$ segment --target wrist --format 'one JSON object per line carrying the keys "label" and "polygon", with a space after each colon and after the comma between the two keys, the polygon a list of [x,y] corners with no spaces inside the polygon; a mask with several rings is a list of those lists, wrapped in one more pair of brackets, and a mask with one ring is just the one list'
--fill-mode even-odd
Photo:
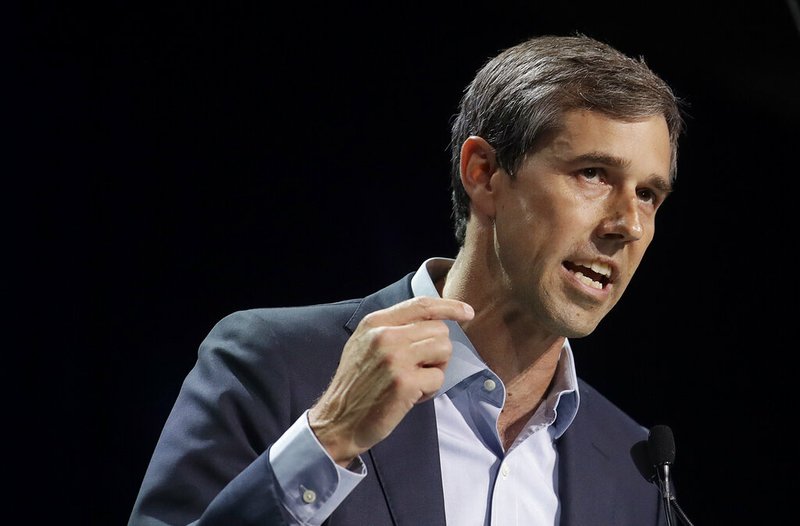
{"label": "wrist", "polygon": [[334,462],[338,465],[349,470],[354,464],[357,468],[360,463],[357,456],[361,453],[355,446],[352,440],[344,438],[347,434],[342,428],[342,426],[335,423],[332,419],[322,417],[319,413],[319,409],[315,407],[308,412],[308,419],[309,427],[314,435]]}

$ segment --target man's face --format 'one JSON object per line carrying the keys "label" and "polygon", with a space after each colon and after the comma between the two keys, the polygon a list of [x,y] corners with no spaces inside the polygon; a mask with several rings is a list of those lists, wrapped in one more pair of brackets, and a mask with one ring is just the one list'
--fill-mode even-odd
{"label": "man's face", "polygon": [[533,154],[527,157],[513,179],[501,170],[492,175],[492,185],[495,192],[494,249],[498,262],[502,289],[512,304],[529,313],[547,330],[566,337],[580,337],[589,334],[617,302],[630,281],[654,235],[656,211],[669,192],[670,144],[667,126],[663,117],[652,117],[632,122],[617,121],[597,113],[577,110],[567,114],[562,129]]}

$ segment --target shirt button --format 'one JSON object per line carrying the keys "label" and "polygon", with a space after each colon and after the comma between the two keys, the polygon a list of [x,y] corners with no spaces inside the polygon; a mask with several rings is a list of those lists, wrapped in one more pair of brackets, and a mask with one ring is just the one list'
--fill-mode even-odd
{"label": "shirt button", "polygon": [[303,501],[308,504],[315,502],[316,498],[316,494],[313,490],[307,489],[303,491],[302,497]]}
{"label": "shirt button", "polygon": [[496,387],[496,383],[494,380],[490,379],[486,379],[483,384],[484,389],[489,392],[493,391]]}
{"label": "shirt button", "polygon": [[501,468],[501,473],[504,478],[508,476],[510,472],[510,469],[508,465],[504,464]]}

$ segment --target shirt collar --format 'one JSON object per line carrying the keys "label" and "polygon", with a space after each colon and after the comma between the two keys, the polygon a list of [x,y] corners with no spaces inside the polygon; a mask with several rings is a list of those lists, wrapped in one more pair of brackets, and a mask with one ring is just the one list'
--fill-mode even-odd
{"label": "shirt collar", "polygon": [[572,350],[568,339],[565,339],[554,377],[552,387],[548,396],[552,401],[556,417],[551,429],[554,438],[559,438],[571,424],[577,413],[580,400],[577,377]]}
{"label": "shirt collar", "polygon": [[[574,358],[569,341],[565,340],[556,370],[550,395],[557,416],[552,429],[555,438],[559,438],[574,419],[578,409],[580,399]],[[450,320],[445,321],[450,330],[450,338],[453,344],[453,350],[450,361],[445,371],[445,381],[436,396],[444,393],[471,375],[489,369],[457,322]],[[411,286],[414,296],[441,297],[434,283],[446,274],[454,262],[453,258],[433,257],[424,261],[412,278]]]}
{"label": "shirt collar", "polygon": [[[486,365],[456,321],[450,320],[444,320],[450,330],[450,336],[453,346],[453,350],[450,360],[446,369],[444,382],[436,396],[440,395],[473,374],[487,369]],[[420,267],[412,278],[411,286],[414,296],[441,297],[433,282],[446,274],[454,260],[449,258],[428,258]]]}

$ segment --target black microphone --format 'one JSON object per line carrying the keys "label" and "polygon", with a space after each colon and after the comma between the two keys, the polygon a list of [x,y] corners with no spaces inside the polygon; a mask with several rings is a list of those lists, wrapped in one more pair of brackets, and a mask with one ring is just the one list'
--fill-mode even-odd
{"label": "black microphone", "polygon": [[660,492],[664,501],[664,507],[667,525],[671,526],[675,523],[671,504],[673,496],[671,490],[670,467],[675,459],[675,448],[674,437],[671,428],[665,425],[655,425],[650,429],[647,442],[649,458],[655,470],[653,478],[657,480]]}
{"label": "black microphone", "polygon": [[673,485],[670,475],[670,469],[675,460],[675,443],[673,433],[670,427],[665,425],[655,425],[650,429],[647,444],[647,449],[650,460],[655,470],[650,481],[657,479],[659,489],[663,498],[666,521],[668,526],[675,524],[674,517],[675,510],[683,522],[689,526],[694,526],[677,503],[673,489]]}
{"label": "black microphone", "polygon": [[671,428],[665,425],[655,425],[650,429],[648,437],[648,451],[651,462],[656,470],[655,477],[657,477],[660,489],[665,499],[671,499],[672,495],[670,477],[670,467],[673,463],[675,459],[675,446],[674,437]]}

